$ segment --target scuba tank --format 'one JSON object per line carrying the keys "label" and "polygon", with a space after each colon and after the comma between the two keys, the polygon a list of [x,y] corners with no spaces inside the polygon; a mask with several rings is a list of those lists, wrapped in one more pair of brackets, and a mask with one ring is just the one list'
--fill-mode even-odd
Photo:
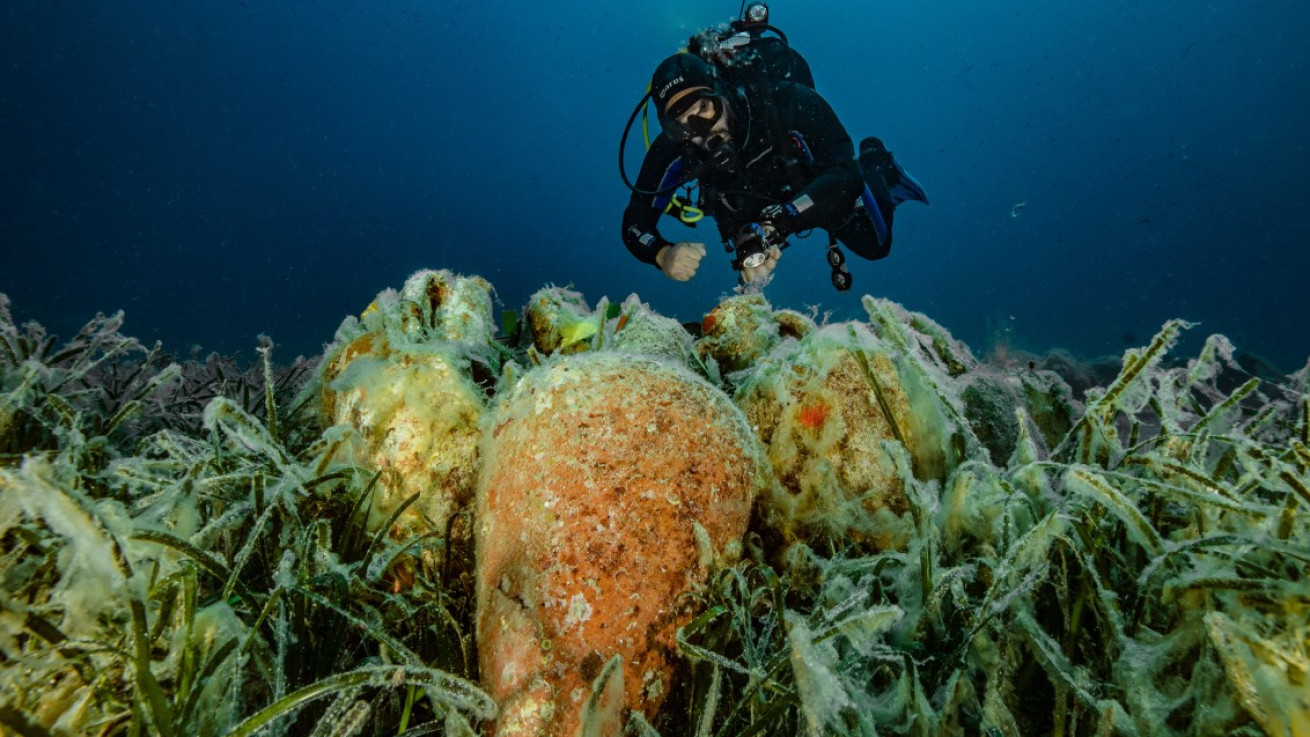
{"label": "scuba tank", "polygon": [[766,3],[758,0],[744,6],[739,19],[730,23],[727,29],[709,28],[688,39],[688,50],[715,65],[729,84],[752,87],[789,81],[816,88],[808,63],[800,54],[791,47],[784,32],[769,23],[769,11]]}

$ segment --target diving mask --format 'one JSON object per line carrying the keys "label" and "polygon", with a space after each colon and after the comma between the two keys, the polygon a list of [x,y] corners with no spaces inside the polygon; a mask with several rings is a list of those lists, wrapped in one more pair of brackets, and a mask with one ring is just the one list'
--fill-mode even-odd
{"label": "diving mask", "polygon": [[661,121],[663,128],[674,138],[685,142],[702,143],[709,138],[713,129],[726,114],[726,106],[721,97],[711,94],[705,93],[701,94],[681,105],[679,111]]}
{"label": "diving mask", "polygon": [[724,98],[718,95],[703,94],[688,103],[675,115],[669,116],[663,124],[669,135],[676,139],[702,148],[708,155],[709,162],[717,168],[732,171],[736,157],[736,149],[727,132],[729,109]]}

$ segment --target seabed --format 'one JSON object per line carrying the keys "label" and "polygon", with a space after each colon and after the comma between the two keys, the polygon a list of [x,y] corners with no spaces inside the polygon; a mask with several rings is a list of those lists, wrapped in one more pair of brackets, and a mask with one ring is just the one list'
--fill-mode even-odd
{"label": "seabed", "polygon": [[122,334],[122,315],[98,316],[66,343],[32,323],[16,326],[0,294],[0,733],[20,735],[1027,735],[1310,735],[1310,365],[1291,376],[1251,376],[1223,336],[1210,336],[1197,356],[1172,355],[1185,323],[1173,320],[1099,379],[1068,358],[1007,355],[982,361],[929,317],[866,296],[867,320],[828,324],[749,295],[726,299],[692,332],[633,298],[592,304],[572,290],[544,287],[523,309],[497,319],[486,280],[423,270],[344,323],[323,356],[278,364],[267,341],[252,366],[219,356],[184,362]]}

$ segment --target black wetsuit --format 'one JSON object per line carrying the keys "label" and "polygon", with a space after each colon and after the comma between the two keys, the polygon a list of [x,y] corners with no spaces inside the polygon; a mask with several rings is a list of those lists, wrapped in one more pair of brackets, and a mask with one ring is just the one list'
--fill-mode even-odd
{"label": "black wetsuit", "polygon": [[[698,177],[701,189],[698,207],[716,220],[722,241],[727,243],[742,225],[762,220],[761,210],[769,205],[795,204],[800,213],[784,222],[788,234],[823,227],[864,258],[886,257],[891,242],[881,243],[865,215],[855,207],[865,187],[850,136],[829,105],[817,92],[805,85],[785,80],[771,85],[766,93],[750,92],[740,86],[733,90],[730,105],[735,117],[732,131],[739,147],[735,171],[725,172],[699,162],[695,150],[662,134],[654,140],[644,160],[635,185],[639,191],[652,192],[677,181]],[[630,252],[640,260],[657,266],[656,253],[673,243],[660,235],[656,225],[671,192],[661,196],[633,193],[623,215],[623,240]]]}

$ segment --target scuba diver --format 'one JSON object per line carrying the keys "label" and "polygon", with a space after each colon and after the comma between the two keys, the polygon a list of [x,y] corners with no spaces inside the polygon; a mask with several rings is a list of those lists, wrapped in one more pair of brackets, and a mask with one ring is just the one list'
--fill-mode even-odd
{"label": "scuba diver", "polygon": [[[929,201],[922,187],[897,162],[878,138],[864,138],[857,157],[851,138],[828,103],[817,92],[807,63],[769,22],[767,4],[752,1],[726,31],[710,29],[691,38],[687,49],[664,60],[653,73],[649,92],[634,111],[620,145],[620,172],[632,193],[621,224],[624,244],[637,259],[655,266],[672,279],[685,281],[693,277],[707,251],[703,242],[672,242],[660,235],[656,225],[662,214],[674,215],[691,226],[705,214],[713,217],[742,285],[764,285],[791,237],[804,237],[816,227],[829,233],[827,256],[836,289],[850,290],[852,279],[839,243],[865,259],[881,259],[890,253],[894,208],[905,200]],[[632,124],[649,102],[654,104],[661,133],[650,143],[634,185],[623,170],[623,152]]]}

